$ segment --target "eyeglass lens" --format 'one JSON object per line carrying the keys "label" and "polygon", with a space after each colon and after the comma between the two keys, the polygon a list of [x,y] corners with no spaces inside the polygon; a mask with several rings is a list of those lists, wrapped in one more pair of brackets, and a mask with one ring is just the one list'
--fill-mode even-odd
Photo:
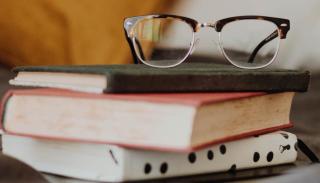
{"label": "eyeglass lens", "polygon": [[175,65],[180,63],[188,54],[191,48],[193,37],[193,30],[191,26],[185,22],[179,19],[171,18],[153,18],[151,19],[144,19],[138,22],[134,28],[134,38],[135,36],[134,44],[135,50],[138,56],[147,64],[154,66],[161,66],[166,67]]}

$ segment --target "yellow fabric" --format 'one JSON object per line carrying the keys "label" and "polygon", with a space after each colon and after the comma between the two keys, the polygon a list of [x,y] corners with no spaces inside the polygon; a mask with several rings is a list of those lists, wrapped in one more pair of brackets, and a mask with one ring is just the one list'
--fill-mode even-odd
{"label": "yellow fabric", "polygon": [[130,16],[162,12],[171,7],[173,1],[153,0],[0,0],[0,60],[3,64],[11,66],[24,65],[79,64],[101,64],[128,63],[132,61],[129,48],[124,36],[123,25],[123,18]]}

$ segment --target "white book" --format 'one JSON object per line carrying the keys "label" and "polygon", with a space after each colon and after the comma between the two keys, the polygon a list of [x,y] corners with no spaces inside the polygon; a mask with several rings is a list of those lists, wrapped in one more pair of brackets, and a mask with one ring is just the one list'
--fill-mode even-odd
{"label": "white book", "polygon": [[41,171],[71,177],[89,180],[100,181],[118,181],[139,180],[161,178],[215,172],[221,172],[231,170],[236,170],[275,165],[295,162],[297,156],[296,145],[297,139],[295,135],[284,131],[280,131],[255,137],[248,138],[216,145],[194,152],[187,153],[158,151],[152,151],[137,149],[124,148],[119,146],[89,143],[56,141],[3,134],[3,152],[20,160]]}

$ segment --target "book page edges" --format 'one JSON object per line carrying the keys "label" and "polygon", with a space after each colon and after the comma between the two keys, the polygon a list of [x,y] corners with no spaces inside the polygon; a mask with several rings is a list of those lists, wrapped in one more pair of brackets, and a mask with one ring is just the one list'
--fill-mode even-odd
{"label": "book page edges", "polygon": [[175,104],[188,105],[196,107],[203,105],[239,99],[264,95],[268,94],[264,92],[238,92],[208,93],[157,93],[123,94],[95,94],[79,92],[63,89],[59,89],[41,88],[39,89],[15,89],[7,91],[14,95],[28,95],[51,96],[67,97],[78,98],[103,99],[120,100],[141,101],[159,103],[171,103]]}
{"label": "book page edges", "polygon": [[92,93],[102,92],[107,86],[107,76],[100,74],[76,73],[44,72],[40,72],[20,71],[14,79],[8,80],[11,85],[21,86],[42,87],[48,87],[70,89],[77,91],[94,92]]}
{"label": "book page edges", "polygon": [[[241,99],[234,102],[222,102],[217,105],[204,105],[198,108],[197,113],[195,116],[193,127],[192,142],[192,146],[203,143],[208,137],[212,137],[212,131],[215,131],[218,136],[228,136],[240,133],[244,131],[250,131],[261,128],[267,128],[284,124],[290,121],[289,118],[294,92],[281,92],[283,93],[278,93],[261,96]],[[223,124],[211,123],[212,119],[223,122]]]}

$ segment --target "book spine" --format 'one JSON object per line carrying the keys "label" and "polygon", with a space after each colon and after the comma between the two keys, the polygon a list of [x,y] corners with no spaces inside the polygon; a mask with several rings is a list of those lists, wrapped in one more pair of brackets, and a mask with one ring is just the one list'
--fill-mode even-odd
{"label": "book spine", "polygon": [[8,90],[2,98],[0,106],[0,129],[3,133],[5,131],[3,123],[4,121],[6,110],[6,105],[8,101],[13,94],[13,90]]}

